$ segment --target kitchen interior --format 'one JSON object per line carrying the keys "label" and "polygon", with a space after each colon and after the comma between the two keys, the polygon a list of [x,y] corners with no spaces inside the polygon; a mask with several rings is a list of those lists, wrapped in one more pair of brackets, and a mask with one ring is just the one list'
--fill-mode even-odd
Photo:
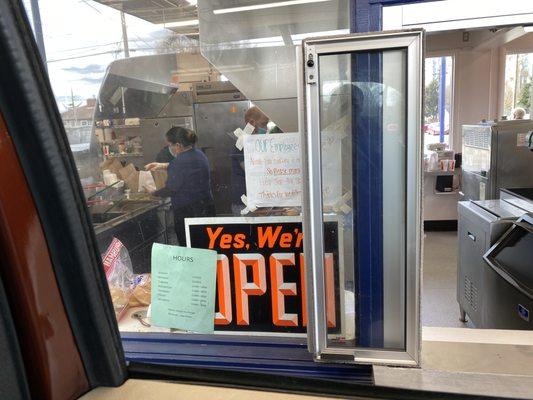
{"label": "kitchen interior", "polygon": [[[446,94],[439,104],[446,104],[442,126],[426,125],[425,140],[424,222],[425,230],[421,321],[424,327],[478,328],[532,330],[529,313],[533,306],[531,242],[532,234],[531,217],[526,214],[533,212],[533,159],[531,107],[531,68],[529,55],[533,50],[533,34],[530,27],[510,26],[499,28],[429,32],[427,36],[425,81],[427,102],[431,78],[436,75],[445,80]],[[519,107],[526,113],[518,119],[512,113]],[[438,71],[432,70],[427,58],[436,60]]]}
{"label": "kitchen interior", "polygon": [[[216,204],[217,215],[231,215],[230,180],[231,160],[229,156],[235,143],[232,133],[237,128],[244,125],[244,113],[252,104],[230,81],[220,81],[220,74],[207,60],[197,53],[166,54],[118,60],[110,65],[99,94],[94,119],[94,133],[89,151],[84,155],[91,166],[82,170],[81,177],[100,250],[104,253],[114,237],[118,237],[127,248],[131,258],[134,274],[150,273],[151,247],[154,242],[176,244],[169,198],[159,199],[151,195],[147,189],[160,189],[166,185],[166,171],[144,171],[144,166],[155,160],[159,152],[166,149],[165,134],[171,127],[177,126],[197,130],[199,139],[197,145],[208,157],[211,163],[212,189]],[[104,182],[98,180],[102,174]]]}
{"label": "kitchen interior", "polygon": [[[514,120],[512,114],[532,77],[531,64],[522,67],[530,75],[519,76],[520,55],[533,53],[533,34],[528,26],[429,31],[426,38],[426,92],[430,76],[440,78],[436,110],[439,118],[424,125],[424,222],[425,232],[421,321],[423,326],[436,327],[512,329],[532,329],[528,311],[533,309],[531,274],[527,258],[511,257],[518,264],[506,265],[508,248],[523,252],[529,249],[523,244],[531,240],[531,220],[526,214],[533,211],[533,162],[530,105],[524,106],[526,113],[522,120]],[[296,83],[290,72],[296,56],[295,46],[285,46],[287,38],[270,37],[268,41],[252,42],[252,27],[223,31],[214,23],[203,31],[203,40],[208,43],[238,43],[234,50],[222,51],[216,46],[203,46],[203,55],[182,53],[119,60],[111,65],[99,95],[90,160],[95,160],[94,151],[103,154],[111,175],[105,187],[94,186],[90,173],[82,177],[91,207],[96,232],[103,250],[119,228],[132,239],[124,239],[138,273],[149,271],[149,244],[156,240],[173,243],[169,204],[163,200],[155,201],[144,193],[125,193],[112,185],[129,177],[113,160],[119,159],[140,169],[154,158],[164,145],[164,133],[171,125],[197,129],[200,146],[218,167],[213,169],[215,198],[220,215],[230,214],[229,200],[224,194],[229,186],[225,155],[234,143],[231,132],[243,124],[242,115],[252,103],[259,106],[285,133],[298,130]],[[316,31],[347,33],[347,21],[339,20],[334,27],[315,20]],[[112,203],[113,209],[103,208],[99,201],[106,203],[116,190],[126,199]],[[260,74],[246,64],[250,59],[262,67]],[[512,77],[515,86],[508,100],[506,86]],[[153,184],[158,188],[165,179],[152,176]],[[293,45],[306,36],[292,35]],[[273,59],[277,61],[275,71],[268,62]],[[311,21],[310,16],[302,15],[300,21]],[[437,59],[429,65],[427,59]]]}

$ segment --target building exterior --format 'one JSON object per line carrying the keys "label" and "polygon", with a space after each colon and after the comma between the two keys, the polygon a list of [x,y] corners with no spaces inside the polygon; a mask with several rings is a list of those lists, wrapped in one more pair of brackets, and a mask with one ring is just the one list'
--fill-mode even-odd
{"label": "building exterior", "polygon": [[[93,99],[87,99],[85,104],[81,106],[75,106],[64,112],[61,115],[69,141],[70,145],[78,145],[90,143],[90,137],[92,129],[93,114],[96,103],[96,99],[92,98]],[[72,151],[76,151],[74,147]]]}

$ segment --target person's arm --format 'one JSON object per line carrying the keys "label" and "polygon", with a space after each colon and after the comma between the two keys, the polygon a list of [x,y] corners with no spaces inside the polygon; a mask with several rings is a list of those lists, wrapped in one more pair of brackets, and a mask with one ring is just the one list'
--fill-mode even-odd
{"label": "person's arm", "polygon": [[183,173],[183,167],[178,165],[179,164],[175,163],[171,165],[166,164],[168,165],[167,172],[168,170],[167,180],[164,187],[160,189],[153,192],[152,195],[159,197],[171,197],[174,192],[178,191],[183,184],[184,180]]}
{"label": "person's arm", "polygon": [[166,183],[165,188],[173,192],[179,191],[182,186],[184,182],[184,172],[185,168],[182,163],[176,162],[172,162],[167,170],[168,174]]}
{"label": "person's arm", "polygon": [[169,163],[163,163],[153,162],[146,165],[145,164],[145,169],[149,171],[161,170],[165,170],[168,169]]}

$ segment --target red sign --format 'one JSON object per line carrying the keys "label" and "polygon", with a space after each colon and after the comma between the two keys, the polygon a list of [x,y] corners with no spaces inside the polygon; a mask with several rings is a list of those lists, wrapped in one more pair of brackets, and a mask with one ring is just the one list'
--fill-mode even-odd
{"label": "red sign", "polygon": [[123,246],[122,242],[118,238],[114,238],[102,258],[102,260],[106,277],[107,279],[111,275],[113,271],[115,266],[115,262],[118,258],[121,250]]}

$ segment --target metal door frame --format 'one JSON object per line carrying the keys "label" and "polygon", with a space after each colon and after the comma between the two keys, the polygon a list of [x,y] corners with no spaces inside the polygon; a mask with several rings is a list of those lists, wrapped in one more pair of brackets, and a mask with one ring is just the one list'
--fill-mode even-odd
{"label": "metal door frame", "polygon": [[[421,220],[423,139],[421,133],[422,117],[423,41],[423,30],[383,32],[306,39],[302,46],[303,61],[299,67],[303,69],[304,102],[305,106],[305,129],[302,129],[302,160],[304,177],[303,216],[305,234],[304,238],[305,262],[307,266],[308,298],[308,346],[316,360],[387,364],[410,366],[418,366],[420,343],[420,293],[421,239],[422,225]],[[325,308],[325,287],[324,283],[321,151],[318,75],[319,55],[389,49],[407,49],[407,94],[406,121],[407,125],[406,178],[406,285],[405,289],[406,301],[406,318],[405,325],[406,335],[405,350],[390,350],[367,348],[338,348],[328,347]]]}

